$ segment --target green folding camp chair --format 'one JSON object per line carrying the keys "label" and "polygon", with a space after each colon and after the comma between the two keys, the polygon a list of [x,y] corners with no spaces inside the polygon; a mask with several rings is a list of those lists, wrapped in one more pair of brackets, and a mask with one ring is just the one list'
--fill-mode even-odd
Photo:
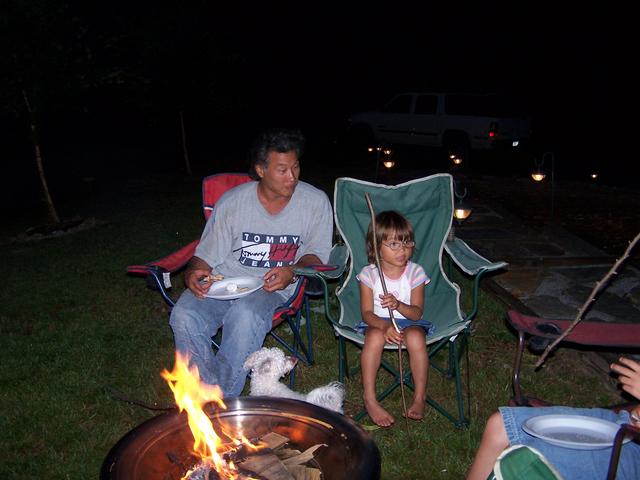
{"label": "green folding camp chair", "polygon": [[[469,421],[465,415],[462,382],[460,372],[460,360],[465,348],[470,324],[477,311],[479,281],[484,274],[507,266],[505,262],[492,263],[476,253],[459,238],[447,240],[453,217],[453,180],[450,174],[438,174],[393,186],[382,185],[349,178],[340,178],[335,181],[334,204],[336,225],[345,243],[344,251],[335,250],[337,257],[340,253],[349,264],[336,291],[339,307],[339,314],[331,310],[329,300],[330,296],[327,281],[335,277],[335,271],[331,277],[321,272],[299,269],[298,273],[322,279],[325,287],[325,311],[339,339],[339,375],[341,380],[350,373],[347,356],[347,341],[359,347],[363,346],[364,336],[354,329],[361,320],[359,290],[356,274],[368,263],[365,244],[366,233],[371,217],[364,194],[368,192],[376,213],[386,210],[397,210],[409,219],[415,230],[416,246],[412,260],[422,266],[431,280],[425,287],[425,318],[435,324],[435,332],[427,338],[431,367],[454,381],[456,394],[457,412],[449,412],[439,403],[429,397],[426,402],[459,427],[467,426]],[[443,249],[465,273],[474,277],[472,310],[465,315],[460,309],[460,288],[447,277],[443,270]],[[383,400],[402,383],[413,389],[410,371],[401,377],[394,367],[383,359],[382,367],[393,375],[394,382],[377,397]],[[438,365],[433,359],[434,355],[447,347],[448,351],[446,365]],[[397,346],[389,344],[386,348],[397,350]],[[356,419],[362,418],[366,412],[356,414]],[[337,263],[340,259],[334,258],[328,263]]]}
{"label": "green folding camp chair", "polygon": [[497,459],[492,473],[488,476],[487,480],[562,480],[562,476],[557,471],[540,452],[532,447],[521,445],[515,445],[504,450]]}

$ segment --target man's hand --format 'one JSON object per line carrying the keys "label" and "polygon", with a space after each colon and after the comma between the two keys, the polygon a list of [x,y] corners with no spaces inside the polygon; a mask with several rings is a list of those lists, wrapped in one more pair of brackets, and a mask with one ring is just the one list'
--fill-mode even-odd
{"label": "man's hand", "polygon": [[622,389],[640,400],[640,363],[624,357],[620,357],[617,363],[613,363],[610,367],[614,372],[618,373],[618,380],[622,385]]}
{"label": "man's hand", "polygon": [[197,298],[204,298],[204,296],[208,291],[213,281],[209,278],[212,270],[208,263],[196,256],[193,256],[190,261],[184,276],[185,285],[190,289]]}
{"label": "man's hand", "polygon": [[204,296],[208,291],[213,282],[210,278],[211,269],[207,269],[193,268],[195,269],[190,269],[185,272],[185,284],[193,293],[198,298],[204,298]]}
{"label": "man's hand", "polygon": [[290,285],[294,276],[294,272],[292,267],[275,267],[268,271],[263,277],[265,283],[264,284],[263,289],[268,292],[272,292],[283,289]]}

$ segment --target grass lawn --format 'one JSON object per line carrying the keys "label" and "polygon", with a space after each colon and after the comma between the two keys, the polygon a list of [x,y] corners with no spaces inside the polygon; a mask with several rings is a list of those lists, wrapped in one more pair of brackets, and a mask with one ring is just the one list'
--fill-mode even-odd
{"label": "grass lawn", "polygon": [[[159,374],[165,368],[172,368],[174,351],[167,309],[157,293],[145,288],[144,279],[127,276],[125,266],[158,258],[198,237],[202,227],[199,179],[159,176],[105,185],[75,205],[76,213],[96,219],[92,227],[67,234],[31,241],[14,237],[32,218],[10,226],[0,242],[0,252],[6,280],[0,296],[0,332],[2,336],[0,383],[0,479],[96,479],[104,456],[120,437],[156,412],[120,401],[111,393],[114,388],[146,403],[171,403],[171,392]],[[399,418],[395,428],[370,430],[381,452],[383,478],[463,478],[477,448],[486,417],[511,397],[510,374],[516,339],[503,322],[507,307],[483,292],[479,312],[473,324],[469,358],[471,427],[460,431],[429,407],[423,422],[411,422],[408,432],[400,416],[401,404],[399,391],[387,400],[387,407]],[[604,380],[584,366],[577,351],[559,350],[539,373],[531,370],[536,357],[526,355],[523,376],[523,385],[535,385],[534,392],[553,401],[579,406],[605,405],[620,400],[605,384]],[[337,378],[337,342],[317,303],[313,317],[317,362],[313,367],[299,367],[296,389],[304,391]],[[359,377],[347,380],[346,414],[353,414],[361,409],[361,387]],[[432,373],[428,391],[440,401],[454,405],[453,391]],[[331,188],[332,182],[324,177],[322,187]],[[465,288],[466,278],[455,278]],[[366,417],[363,426],[372,426]]]}

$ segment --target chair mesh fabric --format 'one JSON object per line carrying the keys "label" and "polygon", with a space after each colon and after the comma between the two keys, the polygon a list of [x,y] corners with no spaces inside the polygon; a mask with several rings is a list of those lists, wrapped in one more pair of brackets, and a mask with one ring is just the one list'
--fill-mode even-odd
{"label": "chair mesh fabric", "polygon": [[539,451],[531,447],[522,445],[515,445],[505,450],[498,458],[495,464],[493,472],[488,478],[488,480],[519,480],[523,479],[532,480],[562,480],[562,476],[557,471],[546,459]]}

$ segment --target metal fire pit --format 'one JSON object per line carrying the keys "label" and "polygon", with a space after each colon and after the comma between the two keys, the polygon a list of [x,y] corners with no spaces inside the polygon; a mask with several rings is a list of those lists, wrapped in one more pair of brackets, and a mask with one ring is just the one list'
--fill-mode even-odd
{"label": "metal fire pit", "polygon": [[[354,479],[375,480],[380,478],[380,454],[374,442],[354,421],[347,417],[302,401],[270,397],[239,397],[226,400],[227,410],[213,410],[207,411],[217,432],[221,432],[221,424],[243,433],[248,438],[260,437],[270,432],[275,432],[289,438],[292,447],[302,450],[317,444],[327,444],[314,452],[314,457],[326,480]],[[191,453],[193,438],[187,423],[186,413],[171,412],[152,418],[130,431],[111,449],[102,466],[100,480],[178,480],[198,461]]]}

